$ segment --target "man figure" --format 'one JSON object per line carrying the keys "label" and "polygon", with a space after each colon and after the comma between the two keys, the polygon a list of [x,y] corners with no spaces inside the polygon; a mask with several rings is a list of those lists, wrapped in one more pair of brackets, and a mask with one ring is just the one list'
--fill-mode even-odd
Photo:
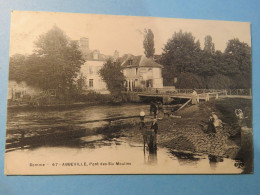
{"label": "man figure", "polygon": [[144,120],[145,116],[145,112],[142,110],[140,113],[140,119],[139,128],[141,131],[143,137],[144,151],[145,154],[145,143],[147,142],[146,139],[147,141],[147,136],[145,130],[145,124]]}
{"label": "man figure", "polygon": [[157,115],[158,109],[156,103],[152,101],[150,104],[150,114],[151,116],[153,112],[155,118]]}
{"label": "man figure", "polygon": [[158,125],[157,120],[155,117],[152,123],[151,128],[152,130],[153,128],[153,132],[152,135],[154,135],[153,137],[152,144],[153,142],[152,147],[155,149],[157,149],[157,137]]}
{"label": "man figure", "polygon": [[142,110],[140,113],[140,121],[139,128],[140,130],[144,128],[145,126],[144,120],[145,116],[145,112]]}
{"label": "man figure", "polygon": [[195,89],[193,89],[192,96],[192,104],[195,105],[199,102],[197,100],[198,96],[198,95]]}

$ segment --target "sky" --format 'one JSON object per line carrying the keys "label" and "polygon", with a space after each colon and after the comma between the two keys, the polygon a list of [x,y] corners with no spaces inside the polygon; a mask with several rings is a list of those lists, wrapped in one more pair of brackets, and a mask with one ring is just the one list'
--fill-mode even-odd
{"label": "sky", "polygon": [[55,25],[62,29],[71,40],[78,40],[82,37],[88,37],[91,50],[99,49],[101,53],[112,56],[115,50],[119,51],[120,56],[127,53],[135,55],[144,55],[143,43],[144,35],[143,33],[145,28],[152,30],[154,34],[155,50],[155,54],[161,54],[162,49],[169,39],[173,36],[174,32],[178,32],[181,30],[184,32],[191,32],[196,39],[200,41],[202,49],[204,46],[204,39],[206,35],[211,35],[216,48],[214,49],[223,51],[226,47],[227,41],[231,39],[237,38],[241,41],[246,43],[251,47],[251,40],[250,23],[244,22],[235,22],[204,20],[195,20],[151,17],[129,16],[100,15],[94,14],[80,14],[53,12],[12,11],[11,21],[10,44],[10,56],[17,53],[22,54],[31,54],[35,48],[34,43],[39,36],[49,31]]}

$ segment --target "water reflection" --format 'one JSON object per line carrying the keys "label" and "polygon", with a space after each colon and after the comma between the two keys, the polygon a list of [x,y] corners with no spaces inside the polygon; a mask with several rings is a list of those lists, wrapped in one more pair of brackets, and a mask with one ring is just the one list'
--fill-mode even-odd
{"label": "water reflection", "polygon": [[223,158],[222,158],[218,156],[212,155],[208,155],[209,163],[211,168],[214,170],[217,168],[217,164],[220,162],[223,162]]}
{"label": "water reflection", "polygon": [[[231,159],[220,160],[216,157],[212,156],[206,157],[178,151],[172,151],[157,146],[157,135],[154,130],[148,127],[142,133],[143,141],[134,141],[117,132],[114,128],[112,132],[112,130],[103,123],[83,124],[85,120],[92,120],[114,116],[122,116],[135,115],[137,110],[144,109],[147,114],[150,107],[143,105],[134,106],[129,106],[111,107],[91,107],[80,109],[56,111],[31,111],[20,113],[12,112],[8,112],[7,131],[10,147],[19,150],[11,151],[6,153],[7,158],[12,159],[12,162],[20,162],[16,166],[22,167],[28,165],[27,161],[60,162],[71,160],[76,162],[87,161],[90,159],[94,161],[131,162],[132,166],[125,169],[125,167],[116,167],[124,173],[155,173],[240,173],[242,169],[234,166],[235,161]],[[97,129],[98,125],[102,125],[102,129]]]}
{"label": "water reflection", "polygon": [[206,159],[205,156],[198,156],[175,151],[171,151],[165,148],[157,147],[157,149],[150,150],[147,145],[144,147],[143,143],[133,142],[130,141],[126,138],[121,137],[117,138],[108,137],[105,135],[100,134],[96,135],[86,136],[69,140],[65,142],[56,142],[55,144],[42,146],[26,148],[6,153],[6,157],[13,162],[16,162],[19,158],[19,166],[23,167],[24,166],[31,162],[44,162],[49,163],[54,162],[61,163],[69,161],[78,162],[98,161],[99,162],[129,162],[133,165],[130,167],[114,167],[118,170],[122,171],[122,173],[145,173],[241,173],[242,169],[234,166],[235,161],[228,159],[222,160],[214,156],[210,156]]}
{"label": "water reflection", "polygon": [[20,129],[24,129],[26,133],[33,129],[34,135],[42,131],[50,129],[61,129],[67,126],[72,126],[78,128],[82,127],[87,128],[104,127],[107,123],[107,122],[85,123],[84,122],[88,120],[101,120],[109,117],[124,116],[129,116],[136,115],[141,109],[148,113],[149,109],[149,105],[138,105],[127,104],[119,106],[98,106],[80,107],[61,110],[26,110],[17,112],[16,110],[8,110],[7,117],[7,138],[13,138],[18,129],[18,124]]}
{"label": "water reflection", "polygon": [[148,154],[147,159],[144,153],[144,163],[150,165],[156,165],[157,163],[157,150],[151,150],[153,151],[148,150]]}

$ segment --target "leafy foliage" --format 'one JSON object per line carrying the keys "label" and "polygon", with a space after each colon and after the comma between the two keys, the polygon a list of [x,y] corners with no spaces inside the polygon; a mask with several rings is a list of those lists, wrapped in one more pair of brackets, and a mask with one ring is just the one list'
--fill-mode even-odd
{"label": "leafy foliage", "polygon": [[224,89],[222,88],[227,89],[232,88],[233,84],[232,79],[231,79],[227,76],[225,76],[221,74],[217,74],[209,78],[207,84],[208,84],[208,88],[213,89]]}
{"label": "leafy foliage", "polygon": [[26,61],[26,57],[24,55],[18,54],[14,54],[10,59],[9,64],[9,80],[16,80],[18,82],[22,82],[26,77],[26,67],[25,65]]}
{"label": "leafy foliage", "polygon": [[143,42],[143,46],[145,50],[144,53],[147,58],[153,57],[155,52],[154,43],[154,35],[151,29],[146,29],[144,30],[145,32],[144,40]]}
{"label": "leafy foliage", "polygon": [[64,97],[68,97],[72,95],[75,91],[76,84],[76,80],[81,66],[84,62],[80,51],[79,51],[77,43],[74,41],[70,41],[69,39],[62,30],[55,26],[51,30],[44,34],[39,37],[35,43],[36,49],[33,54],[29,55],[30,56],[15,55],[10,58],[10,79],[16,80],[17,82],[24,81],[29,85],[45,90],[52,89],[58,90],[60,95]]}
{"label": "leafy foliage", "polygon": [[[245,81],[244,83],[244,87],[250,88],[251,86],[252,73],[251,72],[252,68],[251,55],[251,47],[248,46],[248,44],[241,42],[237,39],[231,39],[233,40],[229,40],[226,48],[224,53],[226,54],[226,65],[229,65],[227,72],[227,74],[233,78],[233,79],[238,78],[239,78]],[[239,88],[241,84],[235,87]]]}
{"label": "leafy foliage", "polygon": [[[180,31],[174,33],[172,38],[169,39],[163,50],[163,52],[159,61],[164,67],[163,71],[164,85],[174,85],[173,80],[174,77],[178,77],[179,82],[177,83],[177,87],[182,88],[199,88],[199,86],[209,88],[251,88],[251,48],[245,43],[241,42],[237,39],[228,40],[227,46],[224,52],[219,51],[215,51],[215,47],[211,35],[205,36],[204,47],[203,51],[200,47],[199,41],[195,42],[195,37],[190,33]],[[200,85],[201,81],[205,82],[205,85]],[[187,76],[187,79],[182,77]]]}
{"label": "leafy foliage", "polygon": [[179,76],[177,83],[177,87],[183,89],[200,88],[205,88],[203,83],[200,77],[194,74],[190,73],[181,73]]}
{"label": "leafy foliage", "polygon": [[113,61],[112,59],[108,59],[106,63],[104,65],[100,70],[99,73],[102,78],[105,82],[107,86],[107,89],[112,93],[110,94],[116,97],[117,97],[121,96],[121,92],[123,89],[123,85],[122,85],[125,78],[122,72],[122,68],[119,61]]}
{"label": "leafy foliage", "polygon": [[181,31],[177,33],[175,32],[172,38],[168,40],[168,41],[163,50],[162,56],[160,60],[160,63],[164,65],[163,73],[164,81],[165,85],[172,85],[174,76],[178,76],[180,74],[184,72],[195,72],[197,68],[197,65],[199,61],[200,46],[200,42],[199,41],[195,42],[195,37],[190,33],[184,33]]}
{"label": "leafy foliage", "polygon": [[204,40],[204,51],[212,54],[215,53],[215,46],[213,42],[212,41],[212,37],[209,35],[207,35]]}

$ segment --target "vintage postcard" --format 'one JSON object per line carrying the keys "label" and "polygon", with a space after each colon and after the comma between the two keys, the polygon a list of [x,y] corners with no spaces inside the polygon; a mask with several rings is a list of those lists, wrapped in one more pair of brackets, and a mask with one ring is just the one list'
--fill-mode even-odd
{"label": "vintage postcard", "polygon": [[253,173],[252,110],[252,72],[250,23],[236,22],[145,17],[20,11],[12,11],[11,18],[9,75],[5,159],[5,175],[47,175],[70,174],[240,174]]}

